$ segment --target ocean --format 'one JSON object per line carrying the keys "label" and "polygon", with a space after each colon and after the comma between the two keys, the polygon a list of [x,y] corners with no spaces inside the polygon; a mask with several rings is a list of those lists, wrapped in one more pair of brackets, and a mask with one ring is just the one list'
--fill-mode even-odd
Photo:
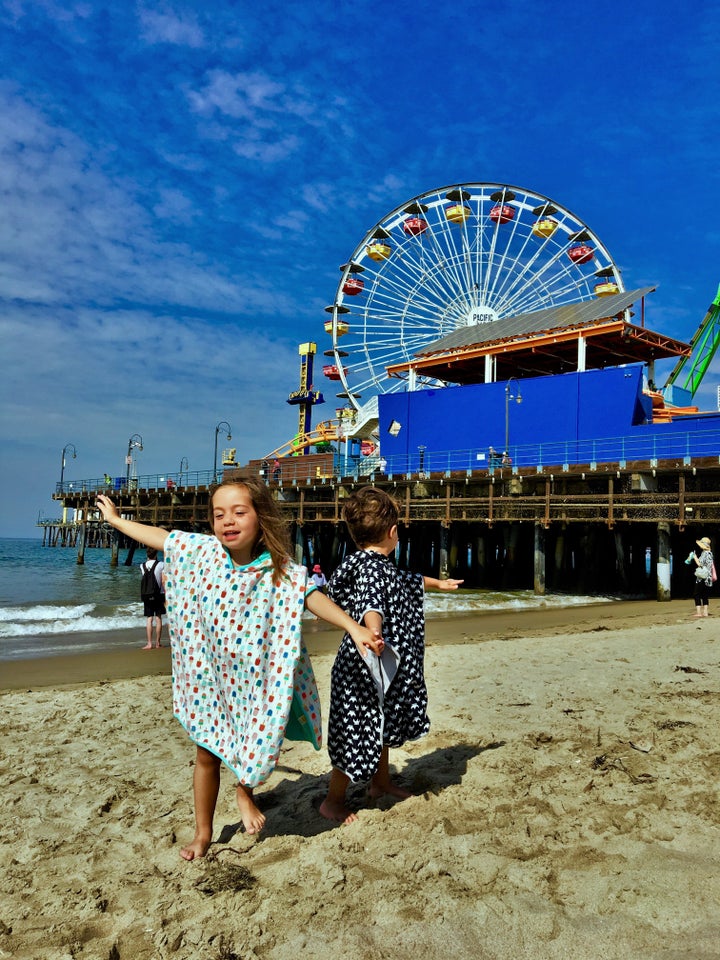
{"label": "ocean", "polygon": [[[94,548],[85,550],[85,565],[76,565],[76,548],[43,547],[41,539],[0,539],[0,660],[22,659],[141,646],[145,644],[145,620],[139,594],[140,575],[139,566],[145,559],[145,549],[137,548],[132,567],[123,565],[128,551],[121,551],[119,566],[110,567],[110,549]],[[427,593],[426,616],[431,617],[476,611],[545,608],[588,604],[611,598],[556,595],[537,596],[530,591],[503,592],[461,589],[456,593]]]}

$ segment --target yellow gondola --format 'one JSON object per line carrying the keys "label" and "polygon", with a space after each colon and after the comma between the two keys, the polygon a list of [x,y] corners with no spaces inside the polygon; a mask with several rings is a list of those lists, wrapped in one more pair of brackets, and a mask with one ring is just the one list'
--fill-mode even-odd
{"label": "yellow gondola", "polygon": [[531,229],[533,234],[546,239],[553,235],[558,226],[558,222],[552,218],[546,217],[538,220],[533,224]]}
{"label": "yellow gondola", "polygon": [[468,207],[461,204],[455,204],[445,208],[445,216],[451,223],[461,224],[465,222],[471,214],[471,209]]}
{"label": "yellow gondola", "polygon": [[594,290],[595,295],[599,297],[612,295],[619,292],[619,287],[617,283],[610,281],[602,282],[595,285]]}
{"label": "yellow gondola", "polygon": [[[349,329],[349,324],[345,321],[338,320],[335,325],[336,333],[337,337],[340,337],[348,333]],[[324,324],[325,332],[331,335],[333,334],[334,320],[327,320]]]}
{"label": "yellow gondola", "polygon": [[382,261],[388,259],[391,254],[391,247],[387,244],[379,242],[375,242],[367,246],[367,253],[370,258],[376,261]]}

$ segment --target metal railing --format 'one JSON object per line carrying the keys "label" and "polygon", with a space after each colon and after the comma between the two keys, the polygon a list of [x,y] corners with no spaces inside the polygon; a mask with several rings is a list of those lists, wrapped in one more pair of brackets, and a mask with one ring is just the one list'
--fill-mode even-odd
{"label": "metal railing", "polygon": [[[542,471],[549,468],[567,470],[572,466],[585,465],[590,471],[600,464],[614,463],[621,469],[631,462],[646,462],[653,466],[660,460],[674,460],[690,466],[693,460],[715,458],[720,465],[720,430],[686,431],[651,433],[646,436],[624,436],[575,441],[514,445],[501,454],[475,448],[445,450],[419,449],[411,453],[385,458],[374,454],[368,457],[347,457],[342,453],[334,453],[331,470],[309,465],[302,456],[282,458],[279,475],[274,476],[271,470],[266,471],[265,480],[278,486],[336,481],[346,477],[355,479],[460,472],[471,474],[476,472],[515,471],[521,468]],[[106,477],[56,483],[56,494],[74,495],[88,493],[171,490],[181,491],[186,488],[207,488],[216,481],[212,470],[145,475],[136,478]]]}

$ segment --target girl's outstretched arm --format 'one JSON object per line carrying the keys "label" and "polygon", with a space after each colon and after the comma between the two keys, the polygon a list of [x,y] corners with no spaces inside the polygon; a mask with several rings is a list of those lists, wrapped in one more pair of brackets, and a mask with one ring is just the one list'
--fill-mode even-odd
{"label": "girl's outstretched arm", "polygon": [[100,510],[105,521],[123,534],[140,543],[158,550],[163,550],[165,541],[170,533],[161,528],[122,518],[119,513],[116,506],[111,499],[100,493],[97,498],[97,506]]}
{"label": "girl's outstretched arm", "polygon": [[305,605],[314,615],[343,630],[350,635],[363,657],[368,649],[379,655],[385,646],[382,637],[356,622],[332,600],[319,590],[315,590],[306,597]]}

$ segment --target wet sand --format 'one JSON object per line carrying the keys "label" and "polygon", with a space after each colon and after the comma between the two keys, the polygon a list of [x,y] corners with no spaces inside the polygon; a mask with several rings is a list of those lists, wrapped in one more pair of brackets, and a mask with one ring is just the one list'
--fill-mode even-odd
{"label": "wet sand", "polygon": [[[643,602],[443,618],[428,622],[426,666],[433,728],[427,738],[390,753],[399,780],[416,795],[404,802],[369,804],[360,784],[350,790],[360,820],[351,826],[332,826],[316,813],[327,784],[328,757],[304,744],[287,744],[275,773],[257,795],[269,823],[260,838],[247,837],[238,825],[232,775],[223,773],[211,856],[187,865],[178,850],[192,836],[192,747],[172,715],[168,650],[139,650],[1,663],[3,820],[0,830],[0,957],[34,958],[267,960],[394,958],[574,958],[707,958],[720,956],[717,773],[720,761],[720,619],[691,620],[691,601]],[[310,623],[307,634],[324,706],[328,703],[330,666],[339,635]]]}

